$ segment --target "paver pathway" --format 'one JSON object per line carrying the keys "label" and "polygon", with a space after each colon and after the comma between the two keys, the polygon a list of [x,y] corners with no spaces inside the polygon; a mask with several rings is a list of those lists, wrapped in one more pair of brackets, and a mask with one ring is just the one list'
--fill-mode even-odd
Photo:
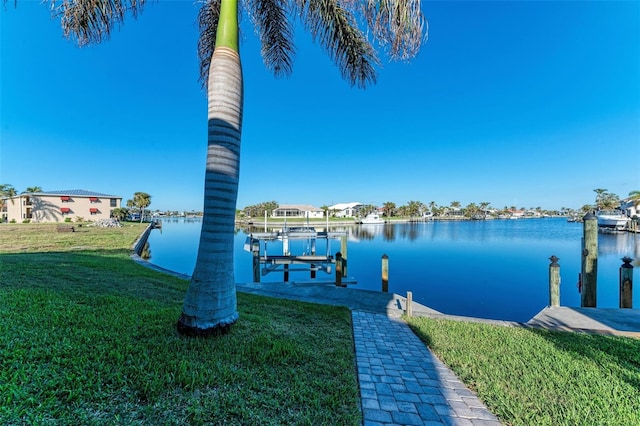
{"label": "paver pathway", "polygon": [[430,351],[402,320],[384,315],[353,310],[352,315],[358,373],[360,385],[364,422],[364,426],[385,425],[476,425],[499,426],[500,422],[468,388],[439,360]]}

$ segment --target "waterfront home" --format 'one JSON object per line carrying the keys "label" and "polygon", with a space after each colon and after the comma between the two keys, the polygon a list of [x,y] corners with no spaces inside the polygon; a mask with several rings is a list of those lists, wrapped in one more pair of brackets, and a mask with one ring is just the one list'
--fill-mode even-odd
{"label": "waterfront home", "polygon": [[313,206],[309,205],[281,205],[272,211],[272,217],[277,218],[324,218],[323,210]]}
{"label": "waterfront home", "polygon": [[329,212],[336,217],[355,217],[359,216],[360,211],[364,204],[357,202],[352,202],[350,203],[341,203],[333,205],[328,207]]}
{"label": "waterfront home", "polygon": [[0,211],[0,221],[7,222],[23,222],[28,221],[37,223],[50,222],[78,221],[82,220],[93,221],[110,218],[113,210],[121,207],[122,197],[84,190],[67,190],[63,191],[55,191],[24,193],[11,197],[4,198],[2,204],[2,211]]}

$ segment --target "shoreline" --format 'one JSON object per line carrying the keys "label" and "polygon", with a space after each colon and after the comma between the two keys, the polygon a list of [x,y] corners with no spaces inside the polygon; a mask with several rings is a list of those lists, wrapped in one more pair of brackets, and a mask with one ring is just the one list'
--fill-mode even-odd
{"label": "shoreline", "polygon": [[[288,220],[268,218],[266,222],[262,219],[236,219],[234,223],[238,226],[252,226],[256,227],[261,226],[282,226],[286,224],[290,224],[296,226],[320,226],[324,225],[335,226],[358,225],[363,225],[359,219],[353,218],[349,218],[349,220],[331,220],[328,222],[324,219],[289,218]],[[383,224],[408,223],[427,223],[431,222],[462,221],[509,220],[514,219],[497,218],[485,219],[476,219],[459,216],[451,216],[448,217],[412,218],[401,218],[385,220]],[[565,216],[552,216],[550,217],[527,217],[517,218],[517,220],[552,219],[565,218]],[[375,226],[379,224],[371,224]]]}

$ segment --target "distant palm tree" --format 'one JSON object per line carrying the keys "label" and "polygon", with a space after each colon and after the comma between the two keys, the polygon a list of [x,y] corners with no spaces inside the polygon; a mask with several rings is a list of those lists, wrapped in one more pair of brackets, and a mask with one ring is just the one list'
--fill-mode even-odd
{"label": "distant palm tree", "polygon": [[385,216],[389,217],[393,216],[394,213],[396,209],[396,204],[392,202],[385,202],[383,205],[383,211]]}
{"label": "distant palm tree", "polygon": [[[16,190],[12,185],[8,184],[0,184],[0,211],[4,210],[7,199],[11,200],[12,204],[15,204],[15,200],[13,199],[17,194]],[[0,216],[0,222],[3,220]]]}
{"label": "distant palm tree", "polygon": [[15,189],[12,185],[8,184],[0,184],[0,198],[9,198],[13,197],[18,194],[17,193]]}
{"label": "distant palm tree", "polygon": [[640,190],[634,190],[629,192],[629,197],[627,201],[632,202],[637,214],[640,206]]}
{"label": "distant palm tree", "polygon": [[455,210],[458,210],[460,208],[461,204],[459,201],[452,201],[450,204],[451,208]]}
{"label": "distant palm tree", "polygon": [[409,201],[407,205],[407,212],[410,217],[415,217],[420,216],[424,208],[424,204],[418,201]]}
{"label": "distant palm tree", "polygon": [[[198,18],[200,33],[198,52],[200,59],[200,76],[208,91],[208,146],[205,178],[204,213],[197,259],[178,325],[179,331],[190,334],[215,334],[226,329],[238,319],[233,268],[233,249],[235,209],[238,189],[239,158],[243,107],[243,79],[238,44],[238,0],[203,0]],[[294,18],[300,18],[314,40],[319,42],[336,64],[345,79],[353,86],[363,87],[376,82],[375,66],[379,62],[372,44],[358,27],[360,23],[368,27],[368,34],[384,48],[392,59],[409,59],[417,53],[425,36],[425,23],[421,8],[421,0],[390,1],[300,0],[246,0],[242,10],[248,12],[261,40],[264,63],[277,77],[291,74],[294,54],[293,38]],[[51,1],[56,7],[56,13],[61,17],[65,35],[76,39],[79,45],[98,43],[108,37],[113,27],[122,23],[127,9],[136,15],[146,0],[99,0]]]}
{"label": "distant palm tree", "polygon": [[124,219],[127,215],[128,211],[124,208],[116,208],[111,211],[111,216],[116,219],[120,221],[124,220]]}
{"label": "distant palm tree", "polygon": [[140,222],[142,222],[144,217],[144,212],[145,208],[151,204],[151,197],[149,194],[142,192],[135,192],[133,199],[133,204],[136,208],[140,209]]}
{"label": "distant palm tree", "polygon": [[35,193],[42,192],[42,187],[38,186],[32,186],[34,187],[29,187],[23,192],[28,193]]}
{"label": "distant palm tree", "polygon": [[428,205],[429,206],[429,210],[435,215],[437,207],[437,203],[434,201],[430,201]]}

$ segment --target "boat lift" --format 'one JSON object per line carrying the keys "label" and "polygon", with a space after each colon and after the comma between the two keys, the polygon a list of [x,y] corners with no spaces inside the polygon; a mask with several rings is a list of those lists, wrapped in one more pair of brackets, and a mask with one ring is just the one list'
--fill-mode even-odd
{"label": "boat lift", "polygon": [[[332,265],[335,265],[336,273],[342,275],[336,281],[337,285],[347,284],[341,278],[346,275],[346,259],[343,259],[341,253],[337,252],[334,257],[331,252],[331,239],[340,239],[346,243],[346,232],[342,231],[328,232],[319,232],[311,227],[285,227],[278,231],[252,233],[245,239],[244,250],[253,254],[253,282],[260,282],[260,276],[277,271],[282,267],[284,282],[288,282],[290,272],[299,271],[310,271],[310,279],[315,279],[317,270],[328,274],[332,274]],[[282,254],[269,254],[267,247],[268,243],[277,241],[282,242]],[[292,241],[301,241],[303,249],[301,254],[292,254],[290,250]],[[324,240],[326,246],[324,254],[318,254],[316,246]],[[298,268],[291,268],[291,265],[305,265]]]}

